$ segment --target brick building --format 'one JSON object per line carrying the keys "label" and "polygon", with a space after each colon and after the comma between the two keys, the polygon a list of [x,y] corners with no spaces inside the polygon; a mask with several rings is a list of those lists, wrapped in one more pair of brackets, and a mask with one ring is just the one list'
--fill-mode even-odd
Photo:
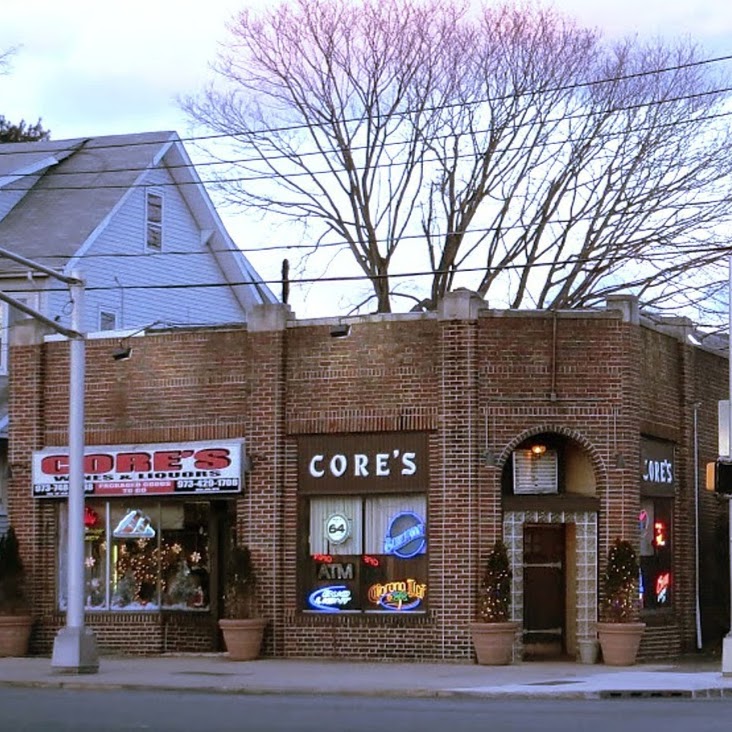
{"label": "brick building", "polygon": [[[727,507],[700,484],[704,464],[717,456],[717,403],[727,395],[727,355],[692,343],[687,320],[651,322],[631,298],[614,298],[601,310],[554,312],[494,311],[470,292],[455,292],[435,312],[359,317],[344,320],[296,321],[284,305],[259,306],[245,326],[178,330],[136,338],[132,358],[115,362],[111,340],[88,340],[86,408],[87,479],[94,489],[86,501],[87,624],[95,630],[101,650],[143,653],[220,649],[221,571],[232,530],[250,547],[258,570],[258,611],[268,619],[266,655],[465,661],[474,658],[469,631],[484,557],[497,536],[505,538],[513,567],[513,614],[524,625],[515,656],[576,655],[579,639],[592,636],[598,608],[598,576],[613,538],[630,538],[639,549],[643,572],[643,658],[672,657],[695,648],[699,626],[706,646],[716,645],[726,629],[728,566],[717,550],[717,530]],[[68,345],[41,339],[32,326],[18,326],[11,358],[18,378],[12,386],[9,506],[31,576],[35,624],[31,649],[47,654],[64,619],[65,565],[64,447],[67,443]]]}

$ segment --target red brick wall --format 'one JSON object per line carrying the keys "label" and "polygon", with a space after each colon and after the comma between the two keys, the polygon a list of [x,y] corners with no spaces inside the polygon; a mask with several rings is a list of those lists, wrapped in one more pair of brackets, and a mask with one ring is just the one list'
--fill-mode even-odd
{"label": "red brick wall", "polygon": [[[637,538],[640,433],[677,440],[680,475],[676,520],[677,603],[673,616],[648,632],[641,652],[647,657],[674,654],[693,645],[693,523],[691,400],[698,399],[702,461],[716,451],[716,401],[727,360],[681,345],[679,339],[624,322],[617,313],[484,313],[476,320],[440,320],[436,315],[356,319],[348,339],[330,338],[330,324],[301,324],[282,330],[249,332],[245,329],[191,330],[132,339],[133,358],[113,362],[114,340],[94,340],[87,344],[86,444],[128,444],[245,437],[252,464],[245,493],[236,503],[237,532],[251,546],[259,575],[260,611],[270,621],[265,640],[265,654],[280,656],[343,656],[367,658],[471,660],[469,630],[482,558],[501,531],[501,466],[521,438],[545,430],[571,436],[591,454],[601,508],[599,526],[601,566],[612,537]],[[424,431],[430,435],[429,536],[429,612],[419,617],[311,617],[298,614],[296,584],[298,507],[296,451],[298,435],[402,431]],[[65,343],[13,348],[10,512],[30,564],[37,624],[33,650],[47,653],[61,618],[56,611],[56,567],[58,544],[54,502],[30,499],[30,456],[33,449],[67,442],[68,358]],[[88,618],[105,648],[123,651],[134,633],[140,652],[216,649],[218,640],[212,617],[196,620],[95,614]],[[717,505],[712,495],[703,495],[703,539],[710,544]]]}

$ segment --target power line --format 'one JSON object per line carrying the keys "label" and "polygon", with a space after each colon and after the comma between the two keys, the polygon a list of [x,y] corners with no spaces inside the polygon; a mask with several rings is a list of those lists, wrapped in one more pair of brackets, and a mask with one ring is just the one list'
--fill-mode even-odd
{"label": "power line", "polygon": [[[188,181],[124,184],[103,184],[72,186],[50,185],[43,189],[32,189],[38,193],[50,192],[60,190],[98,190],[109,189],[178,187],[185,185],[216,185],[226,183],[251,182],[263,180],[280,180],[285,174],[272,172],[228,178],[217,177]],[[295,156],[283,153],[256,158],[237,158],[198,162],[194,164],[165,164],[165,170],[198,170],[203,167],[222,166],[236,166],[284,160],[288,160],[295,166],[306,157],[329,157],[341,151],[335,150],[325,152],[314,151],[299,153]],[[648,131],[694,124],[732,116],[731,111],[701,115],[689,119],[630,128],[617,131],[599,132],[594,135],[596,139],[623,137]],[[146,167],[126,167],[69,171],[53,170],[53,178],[89,175],[102,176],[123,173],[142,173],[150,168]],[[542,148],[576,144],[594,138],[587,136],[569,136],[560,140],[550,140],[543,143]],[[641,103],[627,107],[617,108],[614,112],[630,111],[654,104],[670,103],[692,99],[693,95],[655,102]],[[589,118],[602,112],[588,112],[545,120],[542,125]],[[287,173],[286,177],[312,177],[335,174],[331,168],[324,170]],[[369,166],[369,170],[386,169],[405,166],[406,162],[392,161]],[[490,133],[490,128],[467,132],[466,137],[472,138]],[[501,150],[501,155],[522,150],[525,146],[509,146]],[[379,149],[406,145],[404,141],[393,141],[382,144]],[[474,158],[476,153],[466,152],[455,155],[453,159]],[[356,145],[347,149],[350,153],[368,150],[368,146]],[[705,95],[732,92],[732,87],[701,93]],[[445,134],[432,137],[429,141],[448,140],[453,136]],[[514,130],[535,124],[528,122],[510,126]],[[5,186],[4,191],[24,191],[28,189]],[[422,159],[426,163],[440,163],[441,158]],[[336,173],[346,172],[339,169]]]}
{"label": "power line", "polygon": [[[732,60],[732,53],[668,66],[597,79],[555,86],[538,91],[536,89],[504,94],[493,97],[488,96],[467,102],[463,101],[454,103],[430,106],[419,110],[420,112],[439,111],[455,107],[472,106],[518,98],[539,93],[546,94],[567,91],[623,81],[724,62]],[[182,142],[193,142],[304,130],[325,126],[323,123],[309,122],[268,128],[264,127],[255,132],[241,129],[223,133],[211,133],[203,135],[194,135],[178,138]],[[79,143],[98,138],[79,137],[67,140],[76,144],[65,148],[54,146],[29,150],[3,150],[0,144],[0,156],[7,155],[70,152],[75,152]],[[159,145],[168,140],[158,139],[148,141],[109,143],[95,146],[95,150]],[[402,112],[393,112],[391,116],[400,117],[412,115],[416,110],[406,110]],[[363,119],[359,117],[341,119],[342,124],[358,123]],[[7,145],[26,145],[30,143],[7,143]],[[106,137],[118,137],[121,135],[110,135]],[[42,145],[40,142],[32,145]]]}
{"label": "power line", "polygon": [[[317,171],[308,170],[296,172],[280,173],[274,172],[205,179],[196,179],[191,181],[145,182],[110,184],[58,185],[50,184],[44,188],[32,188],[34,193],[41,193],[60,191],[117,190],[176,187],[191,185],[220,185],[228,183],[242,183],[297,178],[312,178],[324,175],[337,175],[348,172],[344,170],[325,169]],[[715,114],[644,127],[632,128],[614,132],[599,132],[595,137],[626,137],[630,134],[651,130],[699,123],[703,121],[732,116],[732,112],[721,112]],[[732,86],[702,93],[620,107],[613,110],[614,114],[656,105],[686,101],[703,96],[732,92]],[[53,171],[53,177],[62,176],[101,175],[117,173],[141,173],[149,169],[132,167],[102,170],[74,171]],[[283,154],[267,158],[251,159],[252,163],[286,159],[296,166],[298,160],[306,156],[326,157],[339,151],[335,150],[324,153],[315,151],[292,157]],[[591,112],[544,120],[542,126],[571,120],[588,118],[603,114],[601,110],[597,112]],[[594,137],[567,137],[563,140],[547,141],[541,147],[559,146],[586,141]],[[370,165],[369,170],[398,168],[408,164],[400,160]],[[181,168],[197,171],[198,164],[165,166],[170,169]],[[475,151],[456,154],[452,159],[475,158]],[[7,191],[27,192],[28,188],[9,185],[1,189]],[[499,154],[522,150],[525,146],[508,147]],[[236,161],[216,161],[210,165],[237,165]],[[442,162],[440,157],[420,161],[427,164]],[[514,125],[511,129],[536,125],[531,122]],[[484,130],[466,134],[467,138],[490,130]],[[406,144],[394,142],[389,145],[402,145]]]}
{"label": "power line", "polygon": [[[313,250],[337,247],[347,249],[351,244],[345,240],[324,242],[292,244],[280,244],[261,246],[235,247],[213,247],[197,250],[170,250],[164,249],[152,253],[143,251],[133,252],[85,253],[81,259],[103,259],[108,258],[121,259],[169,256],[207,256],[211,253],[234,253],[246,255],[257,252],[286,251],[301,249]],[[503,224],[499,226],[473,227],[464,232],[452,230],[426,235],[424,232],[400,235],[399,241],[431,239],[443,239],[454,234],[478,235],[526,229],[526,225],[518,222],[513,224]],[[716,206],[730,202],[730,198],[719,198],[673,204],[669,203],[660,208],[655,209],[654,213],[663,214],[708,206]],[[552,219],[547,223],[552,226],[573,225],[591,221],[597,218],[592,213],[582,216]],[[35,258],[39,260],[55,260],[68,261],[71,257],[65,254],[42,254]],[[376,244],[385,244],[384,238],[378,238]],[[616,216],[625,216],[624,212],[616,212]]]}
{"label": "power line", "polygon": [[[436,275],[453,275],[483,272],[491,268],[486,265],[468,267],[460,266],[431,270],[420,270],[379,274],[369,274],[303,277],[289,279],[290,284],[303,284],[369,281],[367,282],[420,277],[432,277]],[[116,292],[122,289],[126,291],[135,290],[147,291],[152,290],[207,289],[224,287],[274,285],[282,283],[280,278],[258,279],[221,283],[191,282],[181,283],[131,284],[122,286],[91,286],[86,288],[86,292]],[[556,268],[605,262],[607,256],[571,256],[557,261],[541,261],[514,264],[508,263],[495,268],[499,271],[519,270],[537,268]],[[660,252],[626,257],[626,261],[613,268],[613,272],[634,261],[649,263],[656,260],[666,264],[669,259],[669,251]],[[696,254],[700,255],[707,254],[721,257],[730,255],[730,247],[700,247],[684,250],[683,255]],[[13,289],[13,293],[66,292],[66,288],[50,287],[42,290],[21,288]]]}

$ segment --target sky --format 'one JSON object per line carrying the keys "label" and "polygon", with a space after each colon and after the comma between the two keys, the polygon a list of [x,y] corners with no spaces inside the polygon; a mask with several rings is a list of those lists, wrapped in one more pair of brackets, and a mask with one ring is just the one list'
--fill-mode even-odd
{"label": "sky", "polygon": [[[32,123],[39,118],[55,139],[160,130],[175,130],[184,138],[193,132],[177,101],[180,96],[197,92],[212,75],[208,64],[215,59],[218,44],[226,38],[225,23],[238,8],[265,5],[264,0],[24,0],[3,0],[0,24],[0,52],[16,47],[8,72],[0,78],[0,113],[13,122],[23,119]],[[732,2],[726,0],[622,0],[602,3],[595,0],[555,0],[554,6],[611,37],[633,34],[650,37],[690,36],[708,50],[709,57],[732,54]],[[293,293],[293,308],[300,318],[342,314],[344,302],[332,289],[315,287]],[[231,210],[219,209],[225,224],[237,243],[246,250],[264,245],[273,233]],[[250,251],[249,259],[265,278],[278,276],[282,256]],[[195,163],[195,152],[187,147]]]}

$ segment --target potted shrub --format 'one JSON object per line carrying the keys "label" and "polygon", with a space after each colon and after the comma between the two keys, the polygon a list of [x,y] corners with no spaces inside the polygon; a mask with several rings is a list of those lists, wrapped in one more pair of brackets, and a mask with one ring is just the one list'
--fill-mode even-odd
{"label": "potted shrub", "polygon": [[230,660],[253,660],[259,656],[266,621],[260,618],[253,617],[254,595],[256,584],[256,576],[249,548],[233,543],[229,555],[224,590],[224,617],[219,621]]}
{"label": "potted shrub", "polygon": [[471,632],[478,663],[484,665],[505,665],[511,662],[515,637],[520,623],[511,620],[511,585],[512,575],[506,545],[499,539],[495,543],[488,556],[481,581],[478,598],[477,621],[471,624]]}
{"label": "potted shrub", "polygon": [[645,629],[645,623],[639,622],[639,566],[636,551],[629,541],[616,538],[609,550],[606,567],[601,579],[600,621],[597,625],[598,635],[604,663],[608,665],[619,666],[632,665],[635,661],[642,635]]}
{"label": "potted shrub", "polygon": [[22,656],[27,654],[32,622],[26,590],[26,578],[23,564],[20,554],[18,541],[14,530],[11,526],[5,535],[0,538],[0,656]]}

